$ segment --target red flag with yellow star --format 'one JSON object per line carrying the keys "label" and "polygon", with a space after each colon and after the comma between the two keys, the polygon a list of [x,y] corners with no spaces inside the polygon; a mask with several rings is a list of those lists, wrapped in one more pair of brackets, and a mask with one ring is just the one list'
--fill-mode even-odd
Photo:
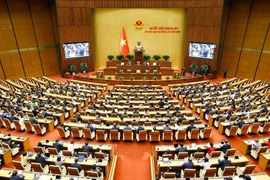
{"label": "red flag with yellow star", "polygon": [[124,57],[128,55],[129,52],[129,48],[128,43],[125,32],[124,28],[123,26],[121,34],[120,47],[120,51],[121,53]]}

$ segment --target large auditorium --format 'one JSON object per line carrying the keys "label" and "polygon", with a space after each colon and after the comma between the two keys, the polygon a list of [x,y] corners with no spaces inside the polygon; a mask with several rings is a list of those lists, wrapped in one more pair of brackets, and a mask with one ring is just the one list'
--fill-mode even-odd
{"label": "large auditorium", "polygon": [[270,0],[0,0],[0,180],[270,180],[270,33]]}

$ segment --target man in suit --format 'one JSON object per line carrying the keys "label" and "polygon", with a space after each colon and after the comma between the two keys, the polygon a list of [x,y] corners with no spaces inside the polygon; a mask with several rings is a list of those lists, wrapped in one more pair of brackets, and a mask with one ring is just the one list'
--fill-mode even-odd
{"label": "man in suit", "polygon": [[229,144],[227,140],[225,140],[223,146],[222,144],[221,149],[225,155],[225,153],[226,153],[228,149],[231,149],[231,145]]}
{"label": "man in suit", "polygon": [[165,104],[161,99],[158,104],[159,106],[159,108],[164,108],[164,104]]}
{"label": "man in suit", "polygon": [[101,176],[102,172],[102,169],[101,168],[96,166],[96,164],[94,164],[91,170],[90,168],[90,171],[93,171],[98,173],[98,176]]}
{"label": "man in suit", "polygon": [[224,159],[222,160],[218,160],[219,164],[219,168],[220,167],[222,171],[226,168],[225,167],[231,166],[231,160],[228,160],[228,156],[224,156]]}
{"label": "man in suit", "polygon": [[182,166],[183,170],[188,169],[194,169],[194,162],[193,164],[192,159],[189,158],[187,162],[183,163]]}
{"label": "man in suit", "polygon": [[179,147],[175,148],[177,149],[175,150],[177,154],[180,152],[187,152],[187,148],[183,146],[185,145],[182,143],[181,143]]}
{"label": "man in suit", "polygon": [[56,148],[58,153],[63,149],[63,144],[59,142],[59,139],[56,139],[54,144],[53,142],[53,147]]}
{"label": "man in suit", "polygon": [[92,154],[93,149],[92,146],[89,146],[87,141],[86,143],[85,141],[85,145],[82,146],[82,152],[86,152],[88,155]]}
{"label": "man in suit", "polygon": [[241,120],[237,122],[234,124],[239,126],[237,127],[241,129],[245,123],[243,119],[240,119]]}
{"label": "man in suit", "polygon": [[90,121],[87,126],[88,130],[89,128],[91,132],[94,132],[95,131],[95,127],[92,125],[91,121]]}
{"label": "man in suit", "polygon": [[72,163],[70,167],[75,168],[77,168],[79,173],[84,169],[78,164],[78,158],[75,158],[73,165]]}
{"label": "man in suit", "polygon": [[163,130],[171,130],[171,129],[168,123],[163,127]]}
{"label": "man in suit", "polygon": [[36,157],[35,158],[36,163],[40,163],[43,168],[44,168],[47,164],[46,160],[43,156],[42,157],[40,152],[38,152]]}
{"label": "man in suit", "polygon": [[115,130],[119,131],[119,128],[116,123],[114,123],[112,128],[111,129],[111,130]]}
{"label": "man in suit", "polygon": [[18,175],[17,169],[16,171],[15,169],[12,173],[11,177],[10,175],[10,180],[23,180],[26,178],[22,175]]}
{"label": "man in suit", "polygon": [[191,122],[189,126],[187,127],[186,132],[188,135],[188,132],[191,132],[193,128],[194,129],[197,127],[194,126],[194,122]]}
{"label": "man in suit", "polygon": [[138,135],[140,131],[145,130],[141,123],[138,125],[138,127],[136,131],[136,132]]}
{"label": "man in suit", "polygon": [[130,123],[126,123],[126,127],[125,125],[124,130],[132,130],[132,129],[129,124]]}
{"label": "man in suit", "polygon": [[38,122],[35,117],[31,117],[29,120],[29,122],[32,124],[30,125],[37,124],[38,124]]}

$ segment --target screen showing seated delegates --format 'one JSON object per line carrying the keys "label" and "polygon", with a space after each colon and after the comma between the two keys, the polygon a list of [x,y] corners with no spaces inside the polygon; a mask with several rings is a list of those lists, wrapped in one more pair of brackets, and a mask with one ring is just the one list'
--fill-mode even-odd
{"label": "screen showing seated delegates", "polygon": [[65,58],[69,59],[70,58],[76,58],[85,57],[89,57],[89,43],[87,42],[75,42],[73,43],[67,43],[63,44],[63,46],[65,54]]}
{"label": "screen showing seated delegates", "polygon": [[216,47],[216,45],[215,44],[205,43],[191,42],[189,45],[189,57],[199,58],[212,59],[213,59],[214,55],[214,50]]}

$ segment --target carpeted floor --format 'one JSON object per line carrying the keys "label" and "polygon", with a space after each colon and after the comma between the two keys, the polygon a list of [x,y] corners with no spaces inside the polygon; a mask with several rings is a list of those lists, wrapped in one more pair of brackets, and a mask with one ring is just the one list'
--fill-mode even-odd
{"label": "carpeted floor", "polygon": [[[120,142],[111,142],[109,139],[104,143],[109,144],[113,144],[115,153],[118,155],[118,159],[116,167],[115,176],[115,180],[150,180],[150,167],[149,156],[152,154],[152,150],[156,144],[163,145],[172,145],[178,142],[174,141],[170,142],[165,142],[161,141],[158,143],[143,142],[141,143],[136,142],[136,140],[133,142],[125,142],[121,140]],[[213,134],[211,139],[207,140],[200,140],[192,141],[186,140],[183,144],[198,143],[219,142],[223,140],[227,139],[232,146],[232,147],[237,149],[237,154],[241,154],[240,150],[240,144],[243,139],[247,139],[254,138],[269,136],[269,134],[263,134],[265,135],[258,134],[254,135],[238,136],[231,138],[225,136],[220,134],[217,129],[213,128]],[[7,130],[3,128],[0,128],[0,131],[6,133],[11,133],[24,136],[28,136],[30,139],[31,147],[35,146],[40,140],[45,139],[54,140],[59,137],[56,128],[53,132],[48,132],[43,136],[37,136],[37,135],[25,132],[21,132],[14,130]],[[66,81],[66,79],[60,77],[60,75],[48,76],[62,82]],[[258,164],[258,161],[254,159],[247,155],[247,157],[250,161],[250,164]],[[264,172],[258,165],[254,172]],[[76,142],[83,142],[86,140],[82,139],[75,139]],[[74,139],[70,137],[67,140],[63,139],[63,141],[67,141],[69,142]],[[214,81],[218,82],[224,79],[219,77],[219,78]],[[95,140],[89,142],[92,143],[102,143],[104,142],[98,142]],[[13,168],[12,162],[6,166]],[[265,172],[270,176],[270,172],[269,170]],[[13,159],[19,159],[19,155],[18,155]],[[167,91],[168,89],[166,86],[165,88]],[[32,149],[29,150],[32,151]]]}

